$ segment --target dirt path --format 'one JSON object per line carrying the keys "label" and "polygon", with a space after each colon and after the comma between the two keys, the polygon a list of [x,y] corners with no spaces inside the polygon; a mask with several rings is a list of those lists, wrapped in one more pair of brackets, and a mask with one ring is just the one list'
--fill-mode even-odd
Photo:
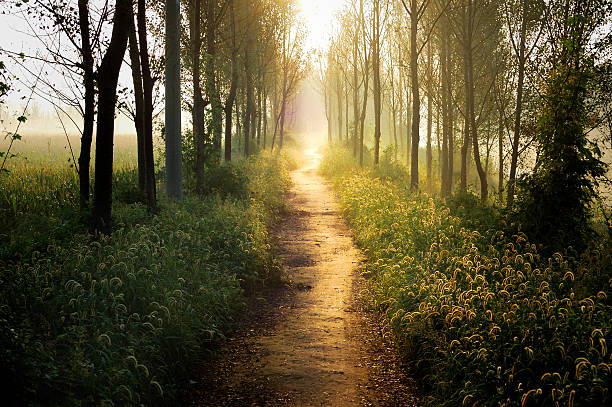
{"label": "dirt path", "polygon": [[364,308],[360,295],[364,282],[357,270],[362,258],[360,252],[353,244],[349,229],[340,215],[338,205],[326,181],[317,174],[318,157],[315,151],[309,151],[309,166],[292,173],[294,186],[290,199],[291,211],[280,224],[277,232],[279,253],[285,266],[284,277],[289,282],[285,288],[261,303],[251,321],[241,328],[216,359],[209,363],[201,383],[196,384],[194,405],[257,406],[293,405],[298,406],[350,406],[364,405],[415,406],[412,384],[403,374],[391,343],[384,336],[374,313]]}

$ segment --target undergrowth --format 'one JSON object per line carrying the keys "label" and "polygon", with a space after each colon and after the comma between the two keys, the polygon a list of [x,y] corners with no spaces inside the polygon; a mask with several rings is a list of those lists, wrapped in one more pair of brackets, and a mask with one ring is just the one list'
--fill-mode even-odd
{"label": "undergrowth", "polygon": [[373,277],[372,299],[375,306],[384,311],[400,345],[401,351],[422,379],[428,406],[603,406],[612,403],[609,390],[612,379],[612,352],[606,346],[612,340],[611,253],[609,242],[596,243],[579,261],[569,261],[559,252],[548,258],[541,256],[525,234],[508,235],[502,231],[503,225],[494,226],[497,215],[487,221],[487,209],[470,210],[469,197],[459,198],[454,204],[454,213],[444,204],[425,195],[410,195],[401,184],[376,175],[374,170],[357,171],[348,158],[334,160],[338,153],[334,151],[323,160],[322,171],[333,179],[340,194],[343,210],[355,230],[355,239],[370,259],[365,271]]}
{"label": "undergrowth", "polygon": [[[3,400],[11,405],[174,405],[182,396],[183,384],[195,365],[232,324],[242,307],[247,293],[278,277],[279,266],[270,253],[268,228],[284,207],[283,195],[289,186],[289,178],[282,162],[266,154],[225,170],[244,175],[231,180],[228,191],[222,184],[206,197],[187,196],[183,203],[162,206],[155,216],[149,215],[143,205],[114,202],[115,228],[112,236],[95,241],[75,226],[69,239],[50,238],[44,250],[33,250],[30,255],[0,260],[0,359]],[[69,220],[60,209],[49,212],[61,223]],[[34,216],[23,208],[22,214]]]}

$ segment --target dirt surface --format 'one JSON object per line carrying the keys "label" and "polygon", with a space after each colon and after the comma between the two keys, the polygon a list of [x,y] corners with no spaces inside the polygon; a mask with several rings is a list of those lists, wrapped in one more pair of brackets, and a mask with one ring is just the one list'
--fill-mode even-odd
{"label": "dirt surface", "polygon": [[273,406],[282,405],[303,406],[415,406],[414,383],[405,375],[392,343],[376,313],[368,309],[361,297],[366,283],[359,273],[359,266],[363,259],[361,253],[353,244],[350,231],[339,212],[338,204],[327,182],[317,174],[318,156],[315,150],[308,152],[309,165],[292,173],[294,185],[290,198],[290,211],[277,228],[278,252],[284,264],[284,285],[266,298],[259,298],[251,313],[217,356],[203,367],[202,379],[195,384],[193,406]]}

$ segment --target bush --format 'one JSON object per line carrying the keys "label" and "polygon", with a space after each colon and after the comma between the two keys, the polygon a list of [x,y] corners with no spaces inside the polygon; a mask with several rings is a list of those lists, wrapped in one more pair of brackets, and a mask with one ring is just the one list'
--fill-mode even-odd
{"label": "bush", "polygon": [[283,195],[288,184],[288,176],[281,162],[255,158],[243,164],[245,195],[225,199],[215,194],[204,198],[187,197],[184,203],[162,207],[156,216],[147,215],[145,206],[116,203],[114,210],[116,229],[112,235],[93,242],[88,234],[77,234],[67,239],[50,242],[44,253],[34,251],[29,258],[11,262],[0,262],[0,361],[4,399],[7,404],[57,405],[175,405],[186,377],[197,363],[232,324],[235,316],[243,307],[245,293],[277,278],[279,267],[269,250],[268,226],[283,207]]}
{"label": "bush", "polygon": [[[408,195],[394,184],[362,173],[346,177],[338,186],[344,211],[356,231],[355,238],[370,260],[365,271],[373,276],[373,304],[385,312],[403,353],[412,363],[427,391],[427,404],[438,406],[549,406],[566,405],[581,406],[610,405],[609,385],[612,380],[611,352],[606,346],[612,339],[610,269],[605,286],[586,293],[578,278],[580,272],[558,253],[549,258],[542,257],[523,234],[508,236],[495,229],[478,231],[464,226],[461,219],[452,215],[448,208],[425,196]],[[592,265],[611,264],[600,256],[592,261]]]}

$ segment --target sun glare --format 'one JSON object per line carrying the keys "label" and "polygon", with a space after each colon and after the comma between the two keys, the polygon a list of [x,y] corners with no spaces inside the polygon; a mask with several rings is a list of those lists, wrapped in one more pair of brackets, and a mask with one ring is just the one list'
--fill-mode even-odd
{"label": "sun glare", "polygon": [[306,24],[308,31],[307,47],[316,50],[324,50],[327,46],[330,40],[336,23],[336,14],[341,9],[346,0],[298,0],[299,12]]}

